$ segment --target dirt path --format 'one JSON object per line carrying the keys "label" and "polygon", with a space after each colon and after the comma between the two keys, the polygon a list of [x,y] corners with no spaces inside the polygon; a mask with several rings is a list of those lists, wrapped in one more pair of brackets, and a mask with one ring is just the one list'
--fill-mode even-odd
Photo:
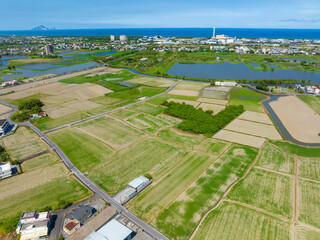
{"label": "dirt path", "polygon": [[261,155],[262,149],[265,143],[264,141],[264,143],[259,150],[259,151],[255,159],[248,168],[245,172],[243,176],[239,178],[235,181],[228,187],[224,193],[212,208],[207,211],[203,217],[202,217],[197,225],[189,238],[189,240],[193,239],[197,232],[199,228],[202,223],[211,212],[218,208],[220,204],[224,199],[225,197],[236,184],[240,181],[246,177],[257,161],[260,155]]}

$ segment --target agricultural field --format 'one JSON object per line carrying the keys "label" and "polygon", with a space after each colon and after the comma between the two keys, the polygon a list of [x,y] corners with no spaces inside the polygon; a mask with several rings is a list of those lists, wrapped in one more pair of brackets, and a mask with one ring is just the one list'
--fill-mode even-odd
{"label": "agricultural field", "polygon": [[319,197],[320,191],[320,184],[318,183],[313,182],[305,180],[299,180],[299,188],[298,186],[299,191],[298,212],[299,213],[298,218],[300,221],[315,227],[319,229],[320,227],[320,217],[319,219],[320,210],[319,205],[320,207],[320,201]]}
{"label": "agricultural field", "polygon": [[225,109],[225,106],[219,105],[208,103],[202,103],[196,108],[202,108],[204,111],[211,110],[213,111],[213,114],[216,114],[221,111]]}
{"label": "agricultural field", "polygon": [[197,82],[188,81],[185,81],[181,82],[170,91],[169,94],[176,95],[191,96],[196,97],[200,95],[200,90],[204,88],[209,85],[209,83]]}
{"label": "agricultural field", "polygon": [[6,113],[7,112],[13,109],[11,109],[11,108],[4,105],[0,104],[0,114]]}
{"label": "agricultural field", "polygon": [[174,167],[170,172],[160,179],[153,185],[147,189],[141,194],[134,199],[130,204],[131,209],[138,215],[142,215],[144,219],[149,220],[151,219],[171,201],[174,197],[178,195],[191,183],[211,164],[212,164],[216,157],[208,155],[204,153],[194,151],[191,153]]}
{"label": "agricultural field", "polygon": [[313,180],[320,181],[320,158],[300,158],[302,157],[298,158],[298,172],[301,177]]}
{"label": "agricultural field", "polygon": [[240,181],[230,192],[227,196],[227,198],[237,201],[242,202],[261,209],[286,217],[290,218],[292,215],[293,207],[293,178],[275,173],[253,168],[246,177],[246,178]]}
{"label": "agricultural field", "polygon": [[300,226],[296,226],[295,228],[297,233],[298,239],[301,240],[320,240],[320,232],[318,231],[314,231],[304,227]]}
{"label": "agricultural field", "polygon": [[158,118],[151,115],[143,114],[144,113],[128,118],[126,121],[130,123],[136,127],[141,129],[149,133],[156,133],[159,129],[172,125]]}
{"label": "agricultural field", "polygon": [[33,155],[34,154],[41,152],[48,149],[49,148],[33,131],[26,127],[18,127],[18,128],[14,134],[5,137],[1,139],[2,143],[2,144],[5,148],[9,156],[12,160],[17,161]]}
{"label": "agricultural field", "polygon": [[102,117],[95,119],[82,123],[75,125],[76,128],[90,136],[99,140],[107,144],[117,150],[130,144],[136,141],[141,138],[145,134],[138,130],[120,121],[110,117]]}
{"label": "agricultural field", "polygon": [[147,86],[162,87],[169,87],[175,83],[177,81],[170,79],[154,77],[150,77],[142,76],[140,77],[136,77],[126,81],[126,82],[133,83],[142,84]]}
{"label": "agricultural field", "polygon": [[242,115],[239,116],[239,119],[241,119],[254,122],[262,123],[266,124],[273,125],[272,121],[270,119],[267,114],[258,112],[249,111],[245,111]]}
{"label": "agricultural field", "polygon": [[296,156],[305,157],[315,157],[315,158],[320,156],[320,148],[310,147],[304,147],[293,144],[287,141],[276,141],[270,140],[268,141],[275,145],[279,148],[288,153],[298,155]]}
{"label": "agricultural field", "polygon": [[201,218],[218,200],[232,183],[242,176],[248,167],[254,160],[258,151],[253,148],[243,146],[233,145],[219,158],[194,182],[169,205],[152,221],[152,225],[153,225],[168,237],[174,239],[187,239],[191,234],[194,229]]}
{"label": "agricultural field", "polygon": [[228,101],[228,100],[217,99],[211,98],[206,98],[200,97],[202,98],[198,98],[197,101],[205,103],[209,103],[219,105],[223,105],[223,106],[227,105]]}
{"label": "agricultural field", "polygon": [[201,90],[201,98],[212,99],[223,101],[227,101],[231,87],[223,86],[211,86],[211,85]]}
{"label": "agricultural field", "polygon": [[272,139],[275,140],[282,140],[281,136],[278,132],[274,126],[270,125],[262,124],[260,123],[243,120],[242,120],[238,118],[230,123],[227,127],[223,128],[226,130],[238,132],[254,136]]}
{"label": "agricultural field", "polygon": [[304,102],[309,105],[312,109],[320,115],[320,97],[318,96],[309,96],[299,95],[298,98],[299,98]]}
{"label": "agricultural field", "polygon": [[136,112],[125,109],[121,109],[123,110],[119,110],[115,112],[111,113],[112,116],[117,118],[124,119],[125,119],[133,115],[137,114]]}
{"label": "agricultural field", "polygon": [[271,216],[256,211],[239,205],[227,202],[223,202],[218,208],[208,214],[208,215],[200,226],[193,239],[198,240],[206,239],[219,240],[239,239],[244,240],[255,239],[272,240],[276,239],[281,240],[290,240],[289,223]]}
{"label": "agricultural field", "polygon": [[216,155],[220,155],[226,148],[229,144],[227,143],[215,140],[208,139],[207,141],[200,145],[199,150],[212,154]]}
{"label": "agricultural field", "polygon": [[93,167],[102,162],[110,159],[115,152],[112,148],[98,140],[87,135],[73,128],[63,128],[63,129],[49,133],[48,136],[50,138],[61,148],[68,157],[80,171],[85,172],[89,171]]}
{"label": "agricultural field", "polygon": [[178,99],[194,101],[195,100],[199,98],[196,96],[190,96],[178,95],[168,94],[164,94],[162,95],[152,99],[148,100],[147,103],[150,103],[156,105],[160,105],[166,100],[170,99],[170,98],[174,99]]}
{"label": "agricultural field", "polygon": [[161,114],[157,116],[159,118],[169,123],[176,125],[180,123],[181,121],[182,123],[182,120],[165,114]]}
{"label": "agricultural field", "polygon": [[171,98],[166,101],[170,102],[185,103],[185,104],[194,106],[196,108],[200,103],[196,101],[189,100],[179,99],[178,99]]}
{"label": "agricultural field", "polygon": [[245,88],[244,88],[235,87],[231,89],[230,94],[230,104],[237,105],[243,105],[245,109],[246,110],[258,112],[263,112],[263,108],[260,104],[261,101],[265,99],[265,95],[249,90]]}
{"label": "agricultural field", "polygon": [[258,159],[256,165],[257,166],[281,172],[292,174],[294,173],[294,170],[295,160],[293,156],[286,153],[280,150],[276,147],[269,143],[267,143],[263,146],[261,154]]}
{"label": "agricultural field", "polygon": [[36,157],[27,161],[23,162],[21,165],[23,172],[28,172],[35,169],[46,166],[55,164],[56,163],[61,159],[55,154],[53,153],[47,153],[37,157]]}
{"label": "agricultural field", "polygon": [[252,136],[246,134],[230,131],[225,130],[221,130],[216,134],[212,137],[215,139],[231,142],[249,146],[257,148],[260,148],[263,144],[265,141],[265,139],[260,137]]}
{"label": "agricultural field", "polygon": [[[271,102],[270,105],[279,118],[282,123],[288,131],[293,138],[299,141],[307,143],[320,143],[320,136],[318,135],[320,132],[320,115],[318,114],[305,103],[295,96],[286,96],[284,97],[280,97],[275,101]],[[309,124],[304,124],[307,122]]]}
{"label": "agricultural field", "polygon": [[181,131],[170,128],[168,128],[160,131],[157,136],[162,139],[171,143],[190,148],[194,148],[204,141],[204,138],[201,137],[197,135],[194,135],[182,132]]}
{"label": "agricultural field", "polygon": [[164,111],[164,108],[161,106],[152,105],[147,103],[139,103],[141,104],[134,105],[128,108],[129,110],[133,110],[134,111],[146,113],[151,115],[156,116]]}
{"label": "agricultural field", "polygon": [[174,146],[157,139],[151,138],[147,138],[131,145],[128,147],[122,150],[113,158],[93,168],[89,173],[89,178],[96,183],[109,194],[114,194],[126,186],[131,181],[135,178],[148,173],[152,175],[154,179],[158,177],[188,153],[186,149]]}

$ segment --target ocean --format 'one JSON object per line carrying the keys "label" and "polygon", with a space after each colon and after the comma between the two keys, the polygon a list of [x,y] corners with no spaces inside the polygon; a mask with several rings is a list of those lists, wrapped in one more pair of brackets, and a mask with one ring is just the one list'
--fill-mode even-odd
{"label": "ocean", "polygon": [[[69,29],[59,30],[37,31],[32,30],[0,31],[0,35],[46,36],[99,36],[116,35],[139,36],[154,36],[158,35],[163,36],[192,37],[211,37],[213,32],[213,28],[117,28],[113,29]],[[320,39],[320,29],[272,29],[250,28],[216,28],[216,35],[224,34],[231,37],[248,38],[274,38],[297,39]]]}

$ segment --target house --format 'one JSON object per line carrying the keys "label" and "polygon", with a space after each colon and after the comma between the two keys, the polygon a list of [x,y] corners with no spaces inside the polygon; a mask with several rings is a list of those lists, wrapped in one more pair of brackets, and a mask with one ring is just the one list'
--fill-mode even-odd
{"label": "house", "polygon": [[142,190],[148,185],[152,182],[147,178],[143,176],[141,176],[137,178],[132,181],[128,184],[129,186],[130,187],[134,189],[138,192]]}
{"label": "house", "polygon": [[65,232],[69,235],[73,234],[76,231],[80,228],[80,222],[76,220],[72,220],[68,222],[63,228]]}
{"label": "house", "polygon": [[11,166],[10,163],[0,163],[0,179],[7,178],[5,177],[10,177],[12,174]]}
{"label": "house", "polygon": [[16,232],[21,235],[21,240],[25,240],[38,239],[46,237],[48,235],[49,227],[51,223],[51,217],[49,212],[37,213],[37,211],[33,211],[29,212],[26,212],[22,214],[18,223],[17,227]]}
{"label": "house", "polygon": [[106,224],[98,230],[93,232],[84,239],[85,240],[131,240],[136,234],[136,233],[121,223],[114,219],[111,220],[111,221]]}
{"label": "house", "polygon": [[11,124],[6,120],[8,119],[0,119],[0,136],[5,135],[7,131],[11,126]]}
{"label": "house", "polygon": [[75,220],[77,221],[82,225],[84,221],[90,218],[93,214],[94,208],[88,205],[82,205],[75,208],[66,214],[66,218],[68,221]]}

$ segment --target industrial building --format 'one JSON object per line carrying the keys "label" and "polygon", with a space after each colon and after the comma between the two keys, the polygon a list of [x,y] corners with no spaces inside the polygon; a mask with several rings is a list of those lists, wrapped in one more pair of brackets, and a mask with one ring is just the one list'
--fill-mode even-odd
{"label": "industrial building", "polygon": [[121,223],[114,219],[111,220],[111,221],[106,224],[98,230],[93,232],[88,236],[83,240],[131,240],[136,234],[136,233]]}
{"label": "industrial building", "polygon": [[12,172],[10,163],[0,163],[0,179],[6,178],[12,176]]}
{"label": "industrial building", "polygon": [[21,240],[27,240],[44,238],[44,237],[48,236],[49,227],[51,223],[51,217],[49,213],[50,212],[37,213],[37,211],[32,211],[30,212],[26,212],[22,214],[18,223],[17,227],[16,232],[21,235]]}
{"label": "industrial building", "polygon": [[132,181],[128,184],[130,187],[134,189],[138,192],[142,190],[148,185],[152,182],[147,178],[143,176],[141,176],[137,178]]}

